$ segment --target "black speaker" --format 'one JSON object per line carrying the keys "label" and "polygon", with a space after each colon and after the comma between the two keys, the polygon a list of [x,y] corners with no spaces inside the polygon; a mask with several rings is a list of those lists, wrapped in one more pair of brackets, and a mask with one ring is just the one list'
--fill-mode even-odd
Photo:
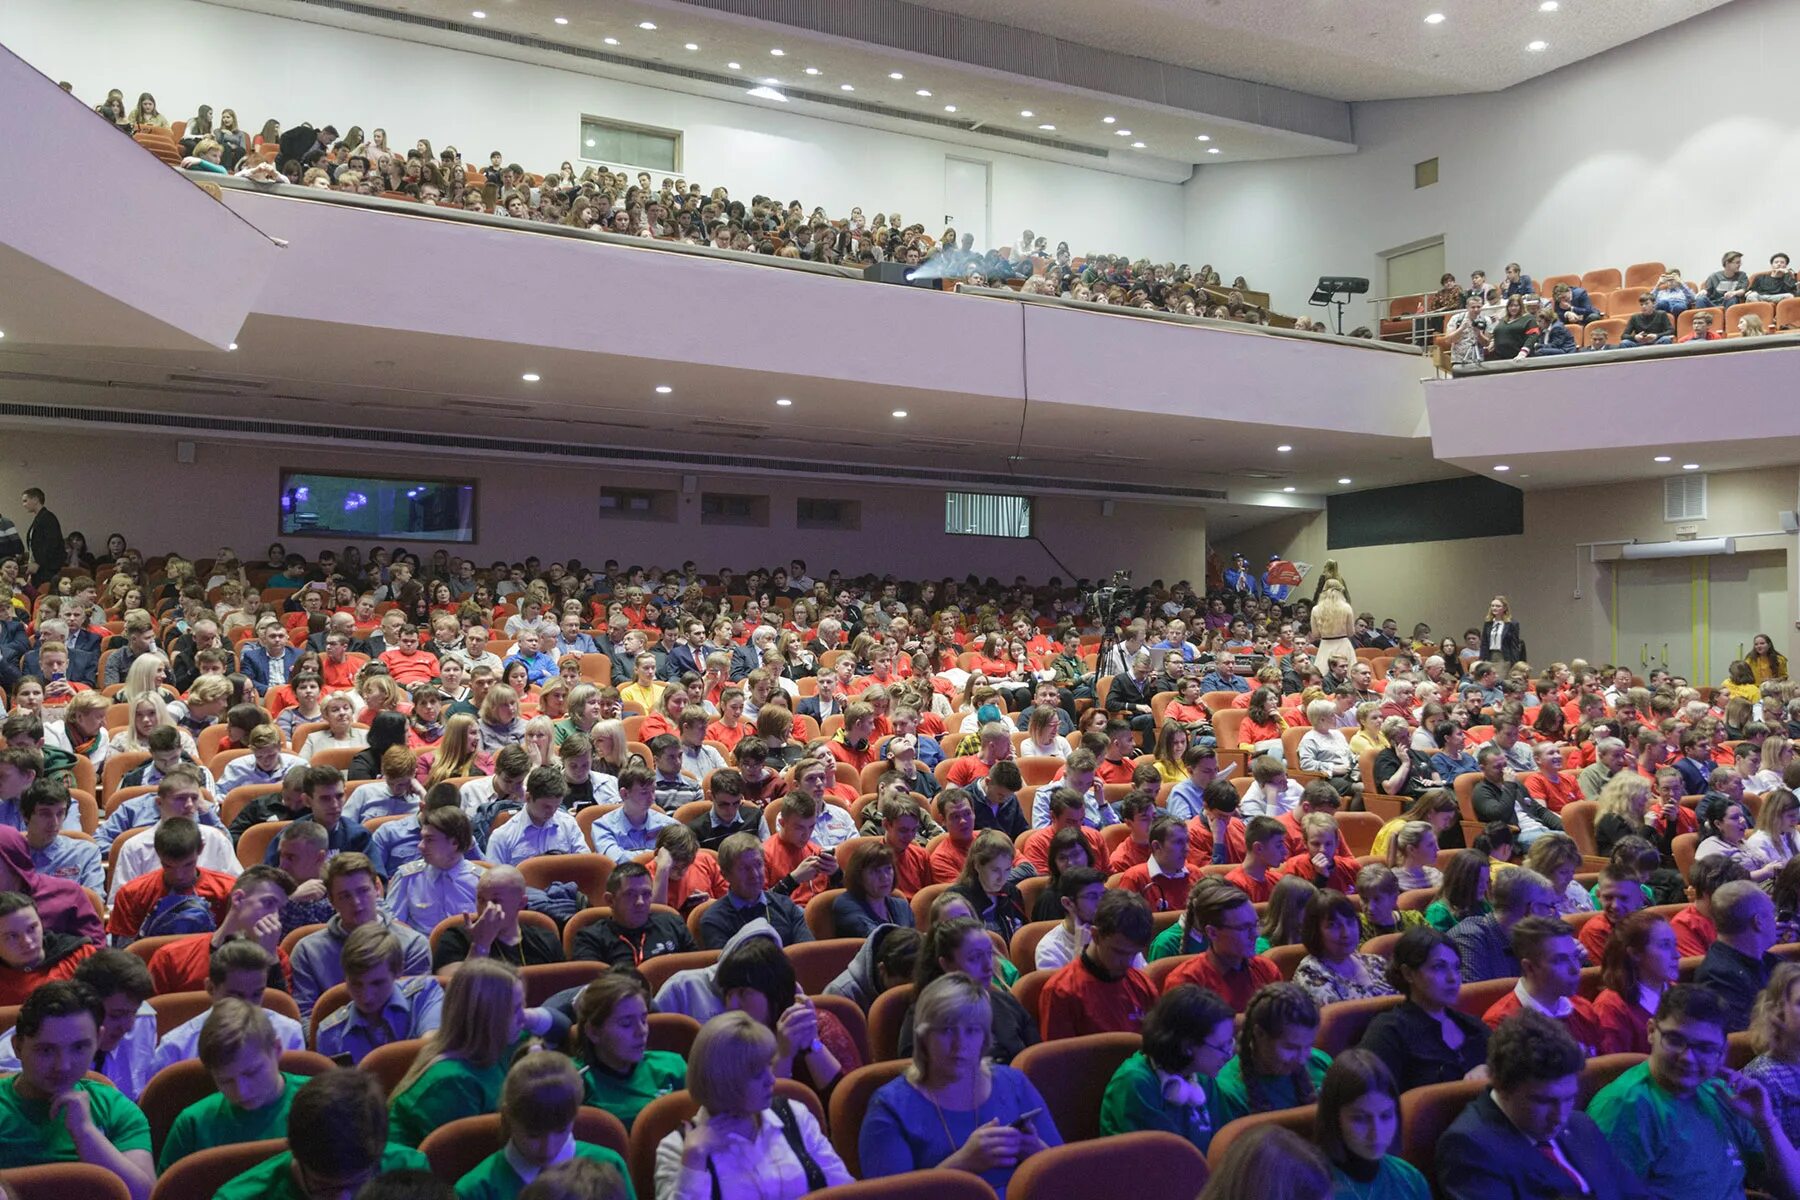
{"label": "black speaker", "polygon": [[911,279],[908,273],[915,269],[901,263],[886,261],[868,265],[863,271],[864,280],[897,285],[937,289],[940,281],[936,278]]}

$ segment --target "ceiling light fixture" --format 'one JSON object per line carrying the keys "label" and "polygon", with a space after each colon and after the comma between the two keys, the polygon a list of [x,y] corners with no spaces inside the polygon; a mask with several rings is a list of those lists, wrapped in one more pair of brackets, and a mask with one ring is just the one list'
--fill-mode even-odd
{"label": "ceiling light fixture", "polygon": [[778,398],[775,402],[777,406],[784,407],[788,407],[792,406],[793,402],[790,398]]}
{"label": "ceiling light fixture", "polygon": [[638,28],[648,31],[655,31],[658,27],[654,22],[646,20],[639,23]]}
{"label": "ceiling light fixture", "polygon": [[1128,129],[1119,129],[1114,131],[1116,136],[1128,137],[1132,135],[1132,131]]}
{"label": "ceiling light fixture", "polygon": [[698,44],[690,42],[689,43],[685,43],[684,48],[689,51],[697,51],[701,48]]}
{"label": "ceiling light fixture", "polygon": [[1021,110],[1019,114],[1021,118],[1031,118],[1036,114],[1031,110]]}
{"label": "ceiling light fixture", "polygon": [[1142,149],[1146,148],[1146,143],[1139,141],[1135,141],[1131,144],[1133,148]]}
{"label": "ceiling light fixture", "polygon": [[569,19],[565,17],[557,17],[553,19],[555,24],[565,26],[569,24]]}
{"label": "ceiling light fixture", "polygon": [[741,70],[741,64],[735,61],[727,62],[727,68],[731,70]]}
{"label": "ceiling light fixture", "polygon": [[817,76],[821,74],[821,69],[814,67],[808,67],[804,69],[804,73],[810,76]]}
{"label": "ceiling light fixture", "polygon": [[921,97],[929,98],[932,94],[928,89],[917,89],[915,94]]}
{"label": "ceiling light fixture", "polygon": [[1547,49],[1547,42],[1542,40],[1535,40],[1527,44],[1527,50],[1533,52],[1541,52]]}
{"label": "ceiling light fixture", "polygon": [[1037,129],[1044,131],[1055,131],[1056,127],[1054,124],[1040,124]]}
{"label": "ceiling light fixture", "polygon": [[944,111],[948,113],[956,113],[958,110],[957,106],[953,105],[944,105]]}
{"label": "ceiling light fixture", "polygon": [[523,382],[534,383],[539,382],[541,377],[538,373],[523,373],[522,378]]}
{"label": "ceiling light fixture", "polygon": [[471,17],[475,19],[486,19],[487,15],[485,11],[477,10],[471,11]]}
{"label": "ceiling light fixture", "polygon": [[897,71],[889,73],[888,77],[893,80],[900,80],[904,79],[903,73]]}
{"label": "ceiling light fixture", "polygon": [[847,92],[853,92],[855,89],[853,85],[847,84],[840,84],[840,90]]}
{"label": "ceiling light fixture", "polygon": [[657,385],[654,390],[658,395],[667,395],[672,393],[672,387],[668,385]]}
{"label": "ceiling light fixture", "polygon": [[892,416],[895,418],[905,418],[909,415],[906,409],[897,409],[892,411]]}
{"label": "ceiling light fixture", "polygon": [[1425,23],[1432,25],[1441,24],[1446,20],[1444,13],[1435,12],[1427,15],[1424,19]]}
{"label": "ceiling light fixture", "polygon": [[1108,115],[1102,118],[1102,123],[1110,125],[1116,123],[1116,117]]}
{"label": "ceiling light fixture", "polygon": [[238,345],[235,341],[228,344],[227,351],[235,351],[238,349]]}
{"label": "ceiling light fixture", "polygon": [[1700,469],[1700,465],[1696,463],[1686,463],[1682,465],[1682,470],[1692,471]]}
{"label": "ceiling light fixture", "polygon": [[1292,451],[1293,447],[1289,444],[1281,444],[1276,447],[1278,453],[1288,453]]}
{"label": "ceiling light fixture", "polygon": [[1210,154],[1219,154],[1222,152],[1220,148],[1216,147],[1210,147],[1207,152]]}
{"label": "ceiling light fixture", "polygon": [[1560,6],[1558,0],[1544,0],[1539,6],[1539,11],[1547,13],[1558,11]]}
{"label": "ceiling light fixture", "polygon": [[781,82],[778,78],[770,77],[764,77],[761,81],[764,85],[775,86],[779,86]]}
{"label": "ceiling light fixture", "polygon": [[1659,455],[1654,458],[1655,463],[1667,463],[1672,461],[1672,457],[1667,455]]}
{"label": "ceiling light fixture", "polygon": [[1212,141],[1210,135],[1201,135],[1197,135],[1196,140],[1203,143]]}
{"label": "ceiling light fixture", "polygon": [[771,56],[780,57],[785,56],[785,51],[780,48],[772,48],[770,51]]}
{"label": "ceiling light fixture", "polygon": [[617,46],[621,44],[618,39],[614,37],[607,37],[603,39],[605,45],[612,46]]}
{"label": "ceiling light fixture", "polygon": [[1341,485],[1348,485],[1352,483],[1352,479],[1348,477],[1340,477],[1337,482]]}
{"label": "ceiling light fixture", "polygon": [[1286,486],[1282,489],[1284,493],[1294,493],[1297,489],[1292,486]]}
{"label": "ceiling light fixture", "polygon": [[1498,464],[1493,469],[1497,472],[1505,472],[1510,471],[1510,465]]}

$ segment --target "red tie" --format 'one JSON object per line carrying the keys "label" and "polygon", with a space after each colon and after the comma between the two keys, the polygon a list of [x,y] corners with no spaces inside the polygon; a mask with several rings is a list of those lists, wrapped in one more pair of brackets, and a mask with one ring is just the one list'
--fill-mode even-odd
{"label": "red tie", "polygon": [[1562,1157],[1552,1142],[1546,1141],[1535,1144],[1538,1151],[1575,1185],[1576,1190],[1583,1195],[1589,1194],[1590,1190],[1583,1177],[1570,1165]]}

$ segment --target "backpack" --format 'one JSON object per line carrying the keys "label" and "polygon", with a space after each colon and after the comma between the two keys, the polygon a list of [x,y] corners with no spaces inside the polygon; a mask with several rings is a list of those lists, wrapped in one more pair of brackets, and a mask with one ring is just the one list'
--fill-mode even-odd
{"label": "backpack", "polygon": [[216,923],[211,906],[203,897],[191,893],[167,894],[158,900],[144,920],[138,933],[138,938],[175,934],[210,932],[216,930]]}

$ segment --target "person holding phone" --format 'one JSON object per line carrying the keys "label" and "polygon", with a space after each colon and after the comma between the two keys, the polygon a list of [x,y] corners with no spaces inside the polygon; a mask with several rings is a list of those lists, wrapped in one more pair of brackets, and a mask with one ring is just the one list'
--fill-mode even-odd
{"label": "person holding phone", "polygon": [[862,1178],[869,1179],[933,1167],[967,1171],[981,1176],[1003,1200],[1013,1172],[1027,1157],[1062,1141],[1038,1091],[1020,1071],[988,1062],[991,1010],[986,982],[952,971],[926,985],[915,1004],[913,1058],[905,1073],[876,1091],[859,1132],[859,1150]]}
{"label": "person holding phone", "polygon": [[1650,1028],[1650,1059],[1626,1071],[1594,1097],[1587,1109],[1630,1175],[1642,1180],[1649,1194],[1711,1200],[1741,1196],[1748,1186],[1788,1200],[1800,1195],[1800,1158],[1776,1116],[1770,1094],[1762,1082],[1726,1066],[1727,1012],[1719,998],[1703,986],[1677,984],[1665,990]]}

